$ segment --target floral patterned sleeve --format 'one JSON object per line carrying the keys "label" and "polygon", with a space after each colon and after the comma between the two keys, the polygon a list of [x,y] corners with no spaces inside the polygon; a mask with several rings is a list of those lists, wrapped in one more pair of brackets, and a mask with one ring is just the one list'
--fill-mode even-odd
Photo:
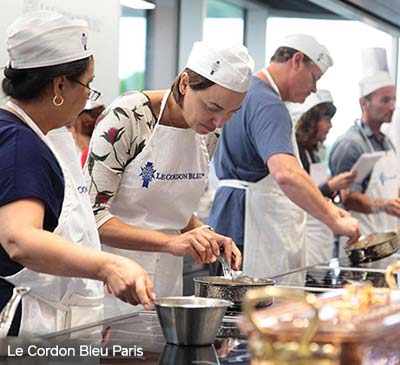
{"label": "floral patterned sleeve", "polygon": [[106,109],[100,117],[92,136],[88,158],[84,171],[89,189],[90,199],[98,228],[113,217],[109,210],[118,188],[123,173],[128,164],[142,151],[153,130],[157,119],[151,108],[149,100],[142,92],[131,92],[120,97]]}

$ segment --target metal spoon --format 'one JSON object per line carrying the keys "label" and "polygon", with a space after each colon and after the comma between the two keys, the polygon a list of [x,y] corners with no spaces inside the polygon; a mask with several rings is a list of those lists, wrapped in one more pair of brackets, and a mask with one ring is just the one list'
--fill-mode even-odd
{"label": "metal spoon", "polygon": [[251,277],[244,272],[239,270],[237,271],[233,270],[230,265],[223,256],[216,256],[217,260],[221,263],[224,276],[226,278],[230,280],[239,280],[244,282],[253,283],[255,279]]}
{"label": "metal spoon", "polygon": [[235,271],[233,270],[231,271],[232,277],[232,279],[237,280],[244,281],[242,282],[254,283],[254,278],[250,276],[244,272],[239,270]]}
{"label": "metal spoon", "polygon": [[233,271],[230,266],[229,264],[223,256],[216,256],[216,259],[221,263],[223,272],[225,278],[230,279],[230,280],[233,279]]}

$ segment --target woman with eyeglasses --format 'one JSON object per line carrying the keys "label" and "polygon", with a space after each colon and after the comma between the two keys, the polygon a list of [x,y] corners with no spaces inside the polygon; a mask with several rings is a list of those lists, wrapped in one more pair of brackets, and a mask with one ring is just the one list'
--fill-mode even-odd
{"label": "woman with eyeglasses", "polygon": [[[292,117],[296,123],[296,138],[299,150],[299,155],[303,166],[317,184],[322,194],[327,198],[333,201],[335,197],[339,197],[340,190],[347,188],[355,181],[356,173],[344,172],[332,177],[328,176],[326,164],[320,159],[319,154],[322,144],[326,139],[328,133],[332,126],[331,120],[337,111],[331,94],[328,90],[318,89],[316,93],[310,95],[302,105],[296,104],[292,105]],[[307,263],[310,265],[324,262],[332,258],[333,252],[333,244],[334,236],[331,230],[325,225],[308,214],[307,219],[306,237],[307,241]]]}
{"label": "woman with eyeglasses", "polygon": [[84,183],[72,138],[67,134],[53,134],[49,132],[73,121],[84,107],[88,97],[95,99],[99,93],[90,90],[90,83],[94,77],[94,63],[92,53],[87,46],[88,25],[82,20],[71,20],[55,12],[41,11],[26,14],[16,20],[8,29],[7,47],[9,55],[9,65],[4,69],[3,91],[10,99],[0,110],[0,310],[4,308],[16,286],[30,287],[29,293],[23,297],[7,335],[36,335],[61,330],[102,319],[103,309],[103,284],[120,299],[131,304],[149,305],[154,296],[151,282],[146,272],[138,265],[129,259],[101,251],[98,235],[88,196],[88,190]]}
{"label": "woman with eyeglasses", "polygon": [[[131,92],[120,97],[105,110],[93,133],[86,170],[92,205],[104,250],[121,254],[134,259],[143,266],[153,280],[157,296],[182,295],[183,256],[192,256],[200,263],[214,261],[222,251],[235,270],[240,268],[242,254],[230,238],[217,234],[197,218],[194,212],[206,187],[210,160],[217,141],[216,129],[221,128],[241,106],[251,79],[253,63],[245,47],[239,46],[216,48],[202,42],[195,42],[185,69],[178,75],[170,89],[166,91]],[[129,310],[123,303],[116,303],[112,298],[106,297],[106,312],[121,314]]]}

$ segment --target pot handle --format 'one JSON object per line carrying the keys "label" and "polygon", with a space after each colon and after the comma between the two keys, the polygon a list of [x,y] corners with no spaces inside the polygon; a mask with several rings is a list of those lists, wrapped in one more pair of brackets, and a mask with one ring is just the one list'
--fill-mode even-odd
{"label": "pot handle", "polygon": [[388,266],[386,270],[385,277],[387,283],[390,289],[397,289],[398,287],[395,276],[395,273],[400,270],[400,261],[396,261],[398,262],[392,264]]}
{"label": "pot handle", "polygon": [[244,305],[244,310],[251,322],[262,337],[268,341],[264,341],[265,352],[269,353],[273,353],[272,341],[269,337],[271,331],[266,327],[262,327],[261,324],[256,315],[256,305],[260,302],[270,297],[286,299],[292,301],[299,301],[308,305],[314,313],[314,315],[308,326],[301,335],[298,341],[299,346],[297,351],[296,356],[300,357],[307,357],[311,356],[310,343],[319,327],[320,323],[318,312],[318,300],[316,296],[312,294],[306,294],[305,296],[303,291],[295,290],[289,290],[272,286],[258,289],[251,289],[246,292],[246,299]]}

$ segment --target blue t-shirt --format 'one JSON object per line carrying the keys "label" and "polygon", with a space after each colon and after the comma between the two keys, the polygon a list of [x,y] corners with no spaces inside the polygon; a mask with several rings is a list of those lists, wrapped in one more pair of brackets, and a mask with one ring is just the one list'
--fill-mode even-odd
{"label": "blue t-shirt", "polygon": [[[266,163],[271,156],[282,153],[294,155],[293,147],[291,139],[292,125],[290,116],[283,102],[271,86],[257,77],[253,77],[247,94],[242,107],[223,128],[214,158],[215,171],[218,179],[235,179],[245,181],[256,182],[266,177],[269,173]],[[245,205],[245,195],[244,190],[227,187],[218,188],[210,214],[208,222],[218,233],[229,236],[239,245],[243,245]]]}
{"label": "blue t-shirt", "polygon": [[[55,157],[47,145],[34,133],[32,129],[13,114],[0,108],[0,206],[25,198],[35,198],[41,200],[45,205],[45,214],[43,224],[43,230],[52,231],[56,228],[61,210],[64,197],[64,181],[62,171]],[[24,267],[11,259],[0,243],[0,276],[7,276],[17,273]],[[12,295],[13,285],[0,278],[0,311]],[[14,335],[18,334],[18,326],[15,320],[9,333]],[[20,309],[17,313],[17,319],[20,314]]]}

